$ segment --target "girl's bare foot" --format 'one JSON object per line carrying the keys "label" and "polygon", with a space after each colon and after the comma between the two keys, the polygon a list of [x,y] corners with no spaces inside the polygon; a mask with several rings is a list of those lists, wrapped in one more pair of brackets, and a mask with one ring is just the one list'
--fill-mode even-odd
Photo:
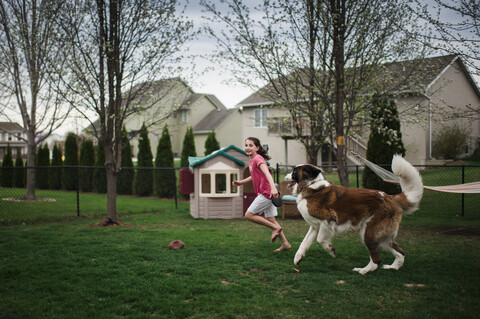
{"label": "girl's bare foot", "polygon": [[272,233],[271,242],[273,243],[278,237],[282,230],[282,227],[280,227],[278,228],[273,230]]}
{"label": "girl's bare foot", "polygon": [[279,248],[273,251],[275,252],[279,252],[285,250],[289,250],[291,249],[291,245],[289,244],[281,244],[283,245]]}

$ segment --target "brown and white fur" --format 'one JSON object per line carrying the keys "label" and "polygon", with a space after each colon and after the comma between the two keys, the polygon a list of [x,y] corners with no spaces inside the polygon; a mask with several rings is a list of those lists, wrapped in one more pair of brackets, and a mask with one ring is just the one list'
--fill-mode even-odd
{"label": "brown and white fur", "polygon": [[395,259],[391,265],[384,265],[383,269],[393,269],[398,270],[404,263],[404,252],[395,241],[400,223],[403,215],[416,211],[423,194],[423,185],[421,177],[414,167],[399,155],[394,155],[392,162],[392,169],[395,175],[399,176],[402,193],[395,195],[389,195],[381,191],[337,186],[327,181],[321,169],[313,165],[305,164],[296,166],[292,173],[288,174],[285,179],[292,182],[288,185],[293,188],[292,193],[297,196],[297,208],[310,227],[307,233],[294,257],[294,264],[298,264],[304,257],[307,251],[315,240],[332,256],[335,257],[335,249],[332,245],[331,240],[334,235],[349,231],[358,231],[370,254],[370,262],[363,268],[354,268],[353,270],[361,274],[376,270],[381,261],[378,249],[380,247],[394,255]]}

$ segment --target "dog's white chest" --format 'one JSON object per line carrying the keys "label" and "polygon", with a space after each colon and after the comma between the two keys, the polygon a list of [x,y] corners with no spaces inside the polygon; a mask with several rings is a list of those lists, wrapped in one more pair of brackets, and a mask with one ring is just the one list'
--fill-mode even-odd
{"label": "dog's white chest", "polygon": [[320,220],[311,216],[308,212],[307,204],[307,200],[302,197],[300,193],[298,196],[297,194],[297,207],[303,218],[309,225],[316,227],[318,227],[322,220]]}

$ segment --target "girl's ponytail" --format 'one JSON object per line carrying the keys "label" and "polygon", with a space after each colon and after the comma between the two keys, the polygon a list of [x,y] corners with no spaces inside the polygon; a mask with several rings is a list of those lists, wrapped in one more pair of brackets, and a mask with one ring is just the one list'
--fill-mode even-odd
{"label": "girl's ponytail", "polygon": [[259,139],[254,137],[249,137],[244,140],[250,140],[254,142],[255,146],[259,147],[258,151],[256,152],[260,155],[266,160],[270,160],[272,158],[266,154],[268,151],[263,148],[261,144]]}

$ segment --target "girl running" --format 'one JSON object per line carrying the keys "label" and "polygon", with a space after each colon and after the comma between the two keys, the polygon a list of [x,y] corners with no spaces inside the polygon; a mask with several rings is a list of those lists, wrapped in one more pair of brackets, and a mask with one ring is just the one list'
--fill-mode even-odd
{"label": "girl running", "polygon": [[[277,215],[277,208],[271,203],[271,198],[279,196],[278,191],[276,187],[272,176],[265,161],[270,159],[266,150],[262,147],[258,138],[252,137],[248,137],[245,141],[245,151],[250,159],[249,164],[250,176],[240,181],[235,180],[231,183],[236,187],[249,182],[253,182],[254,189],[257,196],[249,207],[245,215],[247,219],[255,223],[268,227],[272,230],[271,242],[274,242],[278,237],[283,245],[279,248],[274,251],[289,250],[291,247],[284,234],[281,227],[277,222],[275,218]],[[257,215],[263,212],[265,217]]]}

